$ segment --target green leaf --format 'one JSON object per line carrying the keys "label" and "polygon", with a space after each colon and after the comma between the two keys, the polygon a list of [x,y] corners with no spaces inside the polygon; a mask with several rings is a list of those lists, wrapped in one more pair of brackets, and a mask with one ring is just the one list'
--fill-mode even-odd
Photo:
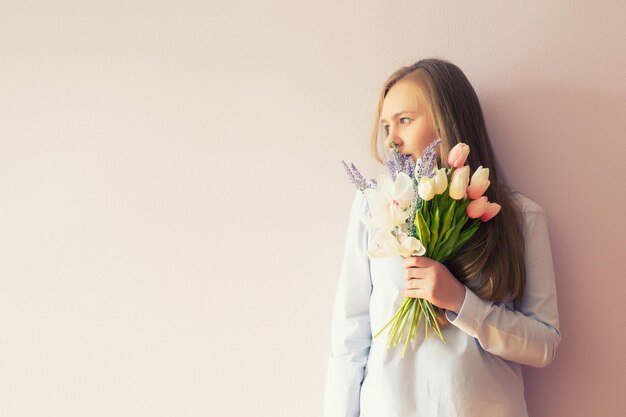
{"label": "green leaf", "polygon": [[471,224],[469,228],[462,232],[458,239],[457,244],[458,249],[460,249],[466,242],[470,240],[472,236],[476,233],[480,226],[481,222],[479,219],[475,219],[473,223]]}
{"label": "green leaf", "polygon": [[457,222],[458,227],[462,230],[464,226],[469,218],[465,215],[461,217]]}
{"label": "green leaf", "polygon": [[455,218],[457,218],[458,219],[464,212],[467,206],[468,202],[467,200],[461,203],[462,204],[457,205],[455,212]]}
{"label": "green leaf", "polygon": [[444,247],[448,247],[450,239],[453,239],[453,235],[455,234],[455,231],[460,230],[460,226],[458,228],[456,224],[453,224],[445,233],[439,240],[439,244],[438,245],[435,249],[435,253],[437,254],[437,257],[440,257]]}
{"label": "green leaf", "polygon": [[434,202],[423,201],[422,211],[423,217],[424,220],[426,224],[430,224],[430,210],[433,203]]}
{"label": "green leaf", "polygon": [[435,205],[434,209],[435,209],[430,229],[430,240],[427,249],[428,256],[431,256],[438,239],[439,233],[440,214],[439,207]]}
{"label": "green leaf", "polygon": [[476,232],[480,226],[480,220],[476,219],[470,226],[470,227],[463,231],[456,240],[452,248],[447,255],[443,256],[442,263],[454,256],[455,256],[459,249],[463,247],[471,238]]}
{"label": "green leaf", "polygon": [[451,254],[452,250],[456,243],[460,233],[460,228],[456,228],[452,229],[451,228],[452,232],[449,237],[444,243],[438,253],[439,257],[442,259],[447,259]]}
{"label": "green leaf", "polygon": [[457,220],[457,221],[463,218],[467,219],[466,209],[471,202],[472,200],[468,198],[460,204],[455,212],[455,216]]}
{"label": "green leaf", "polygon": [[418,237],[424,247],[428,247],[429,242],[431,238],[430,232],[426,222],[423,217],[421,209],[416,213],[416,217],[414,222],[416,229],[418,233]]}
{"label": "green leaf", "polygon": [[441,233],[444,233],[449,229],[452,222],[454,218],[454,213],[456,206],[454,199],[450,204],[445,213],[443,225]]}
{"label": "green leaf", "polygon": [[450,200],[445,200],[444,205],[445,213],[442,226],[439,232],[439,238],[437,244],[433,248],[433,250],[431,254],[433,259],[436,259],[439,255],[441,246],[445,244],[446,240],[449,238],[454,222],[454,215],[456,202],[452,199],[448,199]]}

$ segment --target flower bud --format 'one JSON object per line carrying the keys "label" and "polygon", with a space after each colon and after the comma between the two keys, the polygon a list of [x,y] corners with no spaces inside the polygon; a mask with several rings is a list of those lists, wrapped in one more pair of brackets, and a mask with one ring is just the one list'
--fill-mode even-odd
{"label": "flower bud", "polygon": [[434,197],[435,193],[434,183],[433,180],[425,176],[420,179],[418,186],[418,193],[421,199],[427,201],[431,200]]}
{"label": "flower bud", "polygon": [[459,168],[463,166],[469,154],[470,148],[467,144],[460,142],[453,147],[450,152],[448,156],[448,165],[451,167]]}
{"label": "flower bud", "polygon": [[501,207],[499,204],[489,202],[488,206],[483,214],[480,218],[481,221],[484,222],[488,221],[494,217],[500,211]]}
{"label": "flower bud", "polygon": [[469,178],[469,166],[464,166],[460,168],[455,170],[452,174],[449,192],[451,198],[457,200],[465,198],[468,186]]}
{"label": "flower bud", "polygon": [[490,181],[488,180],[489,172],[489,168],[484,168],[481,166],[479,166],[472,176],[470,184],[467,191],[468,195],[471,199],[476,199],[483,195],[490,184]]}
{"label": "flower bud", "polygon": [[468,217],[473,219],[480,218],[485,212],[489,204],[488,200],[486,196],[482,196],[470,202],[467,207],[466,210]]}
{"label": "flower bud", "polygon": [[437,170],[433,178],[432,178],[434,185],[435,194],[439,195],[443,193],[446,189],[448,185],[448,181],[445,168],[442,168]]}

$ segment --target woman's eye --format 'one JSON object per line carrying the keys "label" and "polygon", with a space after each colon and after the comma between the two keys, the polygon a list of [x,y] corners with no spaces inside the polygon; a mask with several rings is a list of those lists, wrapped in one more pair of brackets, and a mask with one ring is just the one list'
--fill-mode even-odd
{"label": "woman's eye", "polygon": [[[389,125],[383,125],[383,128],[387,135],[389,134]],[[404,117],[399,119],[401,124],[407,124],[402,122],[402,121],[406,119],[406,120],[410,121],[412,119],[408,117]]]}

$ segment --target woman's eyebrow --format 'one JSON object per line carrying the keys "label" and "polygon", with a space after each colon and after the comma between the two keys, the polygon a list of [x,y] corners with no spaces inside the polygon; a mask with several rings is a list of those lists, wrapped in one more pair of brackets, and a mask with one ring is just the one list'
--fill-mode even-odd
{"label": "woman's eyebrow", "polygon": [[[400,115],[404,113],[416,113],[413,111],[408,111],[404,110],[396,113],[391,117],[394,118],[395,118]],[[379,121],[383,122],[387,120],[386,119],[383,118]]]}

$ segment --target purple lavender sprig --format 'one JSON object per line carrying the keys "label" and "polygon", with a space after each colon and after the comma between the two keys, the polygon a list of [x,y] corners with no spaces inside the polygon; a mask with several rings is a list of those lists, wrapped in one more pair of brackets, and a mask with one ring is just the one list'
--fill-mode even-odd
{"label": "purple lavender sprig", "polygon": [[418,181],[422,176],[426,176],[431,179],[434,176],[435,172],[434,168],[436,164],[436,148],[442,141],[440,137],[433,142],[427,146],[422,155],[417,162],[416,174],[415,176]]}
{"label": "purple lavender sprig", "polygon": [[346,162],[342,160],[342,164],[343,164],[346,171],[349,179],[352,183],[356,185],[357,189],[363,192],[367,188],[375,188],[377,184],[375,180],[373,179],[366,180],[352,162],[349,167]]}
{"label": "purple lavender sprig", "polygon": [[417,185],[419,184],[419,180],[424,176],[431,178],[436,174],[434,168],[436,164],[436,148],[443,141],[439,138],[427,146],[422,155],[418,160],[416,165],[414,183],[416,190],[414,200],[410,211],[410,215],[407,221],[409,235],[417,238],[417,233],[414,222],[416,212],[421,209],[422,201],[417,191]]}
{"label": "purple lavender sprig", "polygon": [[[436,148],[443,141],[439,138],[427,146],[417,163],[413,162],[411,155],[399,154],[396,143],[392,143],[392,158],[383,162],[390,171],[392,179],[395,181],[398,174],[402,172],[409,176],[413,181],[414,186],[416,189],[419,181],[422,176],[433,177],[435,173],[434,169],[436,162]],[[366,180],[354,164],[348,165],[343,159],[342,163],[345,169],[349,179],[359,190],[363,191],[367,188],[376,188],[377,184],[374,179]],[[407,222],[410,235],[416,237],[416,232],[414,224],[415,211],[421,207],[421,199],[416,191],[411,212],[411,215]]]}
{"label": "purple lavender sprig", "polygon": [[414,175],[415,164],[413,161],[411,156],[402,154],[399,153],[396,144],[392,142],[392,158],[384,162],[390,172],[392,179],[395,181],[398,173],[403,172],[413,179]]}

